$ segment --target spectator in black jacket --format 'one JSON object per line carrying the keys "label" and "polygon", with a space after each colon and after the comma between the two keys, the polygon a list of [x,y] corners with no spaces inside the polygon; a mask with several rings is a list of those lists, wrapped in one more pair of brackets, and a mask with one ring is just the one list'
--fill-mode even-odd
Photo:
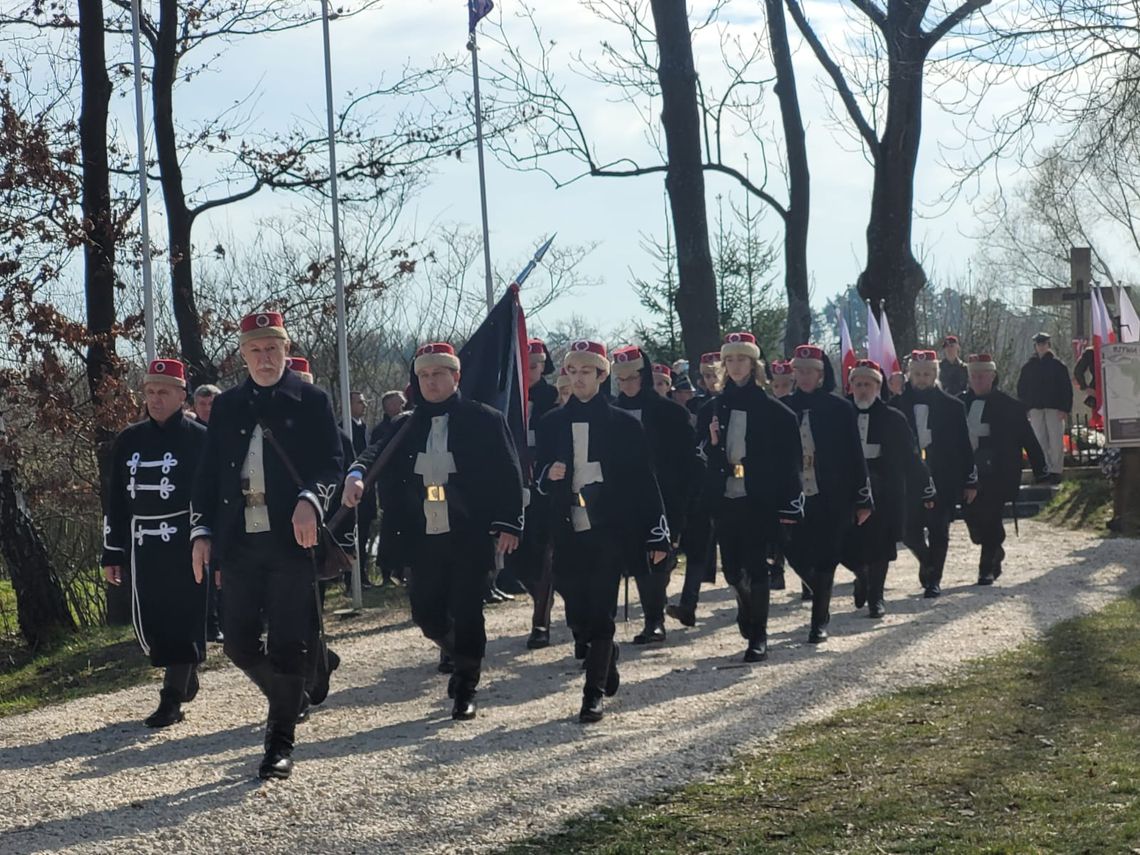
{"label": "spectator in black jacket", "polygon": [[943,341],[943,358],[940,360],[938,378],[943,391],[952,396],[957,397],[966,390],[968,383],[967,368],[960,358],[960,343],[957,335],[946,335]]}
{"label": "spectator in black jacket", "polygon": [[1060,483],[1064,460],[1063,436],[1066,418],[1072,409],[1073,391],[1068,370],[1056,357],[1051,348],[1050,336],[1042,331],[1033,337],[1035,353],[1022,367],[1017,386],[1017,396],[1028,409],[1028,417],[1038,442],[1045,453],[1050,480],[1054,483]]}

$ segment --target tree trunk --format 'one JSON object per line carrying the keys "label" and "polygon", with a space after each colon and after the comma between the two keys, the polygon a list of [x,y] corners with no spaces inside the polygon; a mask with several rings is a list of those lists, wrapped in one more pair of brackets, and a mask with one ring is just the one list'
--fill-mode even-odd
{"label": "tree trunk", "polygon": [[75,627],[61,583],[52,565],[44,543],[33,524],[20,493],[16,487],[14,472],[0,461],[0,547],[15,593],[20,631],[29,646],[34,648],[62,632],[74,631]]}
{"label": "tree trunk", "polygon": [[160,0],[160,16],[154,66],[153,85],[154,132],[167,222],[173,306],[182,355],[187,364],[192,385],[217,382],[218,369],[207,357],[203,343],[199,314],[195,302],[192,269],[192,230],[194,215],[187,205],[179,159],[173,115],[173,92],[177,74],[178,0]]}
{"label": "tree trunk", "polygon": [[1123,448],[1121,458],[1122,462],[1120,475],[1115,484],[1114,508],[1121,523],[1121,533],[1133,537],[1140,535],[1140,448]]}
{"label": "tree trunk", "polygon": [[789,203],[784,218],[785,287],[788,303],[788,312],[784,343],[785,356],[790,357],[796,346],[808,342],[811,330],[811,317],[807,252],[810,205],[810,173],[807,156],[806,141],[782,0],[766,0],[770,47],[777,78],[775,90],[780,105],[788,167]]}
{"label": "tree trunk", "polygon": [[[82,157],[82,204],[85,234],[84,257],[84,281],[87,327],[89,338],[86,360],[86,374],[95,420],[95,439],[100,467],[100,484],[105,490],[107,479],[103,463],[114,434],[114,410],[109,398],[115,394],[115,342],[113,331],[115,320],[115,228],[112,216],[107,141],[108,112],[112,88],[106,68],[104,17],[101,0],[79,0],[79,50],[82,88],[79,132]],[[130,591],[120,586],[107,586],[107,619],[110,624],[125,625],[130,622]]]}
{"label": "tree trunk", "polygon": [[662,93],[662,123],[665,134],[668,164],[665,183],[669,198],[676,244],[679,283],[676,304],[687,356],[691,365],[699,365],[700,353],[719,348],[721,335],[718,322],[716,281],[709,244],[702,152],[700,138],[700,118],[690,29],[685,0],[651,0],[659,54],[658,76]]}
{"label": "tree trunk", "polygon": [[915,173],[921,134],[925,45],[901,39],[889,48],[888,67],[889,78],[887,117],[875,159],[874,184],[870,216],[867,229],[867,264],[857,280],[860,297],[870,301],[878,314],[880,301],[885,301],[895,342],[901,354],[918,345],[915,307],[920,293],[927,281],[924,270],[912,253],[912,226]]}

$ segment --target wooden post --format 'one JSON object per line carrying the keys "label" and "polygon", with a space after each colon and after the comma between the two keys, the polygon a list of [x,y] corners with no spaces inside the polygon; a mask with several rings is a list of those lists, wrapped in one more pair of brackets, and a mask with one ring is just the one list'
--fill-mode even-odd
{"label": "wooden post", "polygon": [[1121,473],[1115,485],[1115,509],[1121,524],[1121,533],[1131,536],[1140,535],[1140,448],[1123,448],[1121,458]]}
{"label": "wooden post", "polygon": [[1072,290],[1074,306],[1073,321],[1073,339],[1082,339],[1086,340],[1090,338],[1085,301],[1086,289],[1091,280],[1091,251],[1089,247],[1074,247],[1070,247],[1070,286]]}

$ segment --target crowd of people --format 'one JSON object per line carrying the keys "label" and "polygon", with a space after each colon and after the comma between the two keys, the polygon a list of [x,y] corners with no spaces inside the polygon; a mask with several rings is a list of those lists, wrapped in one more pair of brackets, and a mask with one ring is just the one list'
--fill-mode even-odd
{"label": "crowd of people", "polygon": [[[543,340],[528,341],[527,435],[513,436],[503,414],[460,393],[460,356],[449,342],[428,342],[416,349],[407,389],[382,396],[383,419],[369,431],[365,396],[352,393],[350,425],[338,425],[328,396],[314,381],[307,361],[293,355],[282,315],[260,311],[243,318],[238,345],[250,377],[228,391],[200,386],[188,401],[185,368],[177,359],[153,360],[143,380],[147,416],[117,436],[106,490],[103,565],[111,584],[131,584],[135,631],[152,664],[165,669],[158,707],[145,724],[161,728],[178,722],[198,691],[198,669],[210,640],[223,639],[225,653],[266,696],[268,710],[261,778],[289,777],[297,726],[327,696],[339,659],[323,640],[318,560],[330,536],[376,560],[382,584],[406,583],[413,621],[438,648],[454,720],[474,718],[486,642],[484,605],[525,592],[534,599],[527,648],[549,646],[554,595],[560,595],[584,676],[579,722],[597,722],[621,684],[614,622],[623,578],[635,583],[645,621],[633,644],[666,644],[667,617],[685,626],[697,625],[701,587],[714,579],[717,565],[733,591],[745,662],[767,660],[770,591],[784,589],[789,566],[811,604],[807,642],[828,641],[835,575],[841,564],[854,575],[854,605],[876,620],[886,614],[885,581],[900,542],[916,556],[921,596],[939,598],[952,518],[959,513],[980,552],[977,583],[990,586],[1003,574],[1004,506],[1017,498],[1025,455],[1038,481],[1061,475],[1057,428],[1071,406],[1072,387],[1042,334],[1019,379],[1017,399],[998,388],[999,366],[988,352],[960,358],[958,339],[947,335],[942,359],[934,350],[913,350],[903,375],[886,376],[875,361],[859,360],[841,379],[824,349],[806,342],[787,360],[766,360],[751,332],[733,332],[697,366],[655,363],[640,346],[574,340],[558,366]],[[334,534],[325,525],[341,506],[356,509],[356,525]],[[677,601],[668,603],[668,581],[683,555],[685,575]],[[210,625],[221,589],[221,630]]]}

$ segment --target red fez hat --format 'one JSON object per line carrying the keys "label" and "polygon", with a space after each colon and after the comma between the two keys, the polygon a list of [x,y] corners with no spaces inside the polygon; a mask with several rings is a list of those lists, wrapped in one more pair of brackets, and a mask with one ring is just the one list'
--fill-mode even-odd
{"label": "red fez hat", "polygon": [[933,363],[938,361],[937,353],[933,350],[916,350],[911,351],[910,358],[911,363],[918,362],[931,362]]}
{"label": "red fez hat", "polygon": [[957,336],[952,334],[944,336],[943,343],[944,347],[949,344],[958,344],[959,340]]}
{"label": "red fez hat", "polygon": [[804,367],[815,368],[822,371],[826,357],[823,350],[817,346],[809,344],[802,344],[795,348],[791,362],[793,367]]}
{"label": "red fez hat", "polygon": [[186,388],[185,367],[181,361],[173,359],[155,359],[149,363],[147,373],[144,382],[161,382]]}
{"label": "red fez hat", "polygon": [[969,354],[967,361],[967,368],[969,372],[997,371],[996,363],[993,356],[988,353]]}
{"label": "red fez hat", "polygon": [[286,367],[301,376],[301,378],[307,382],[313,382],[313,376],[309,362],[305,357],[289,357],[286,361]]}
{"label": "red fez hat", "polygon": [[612,366],[615,371],[619,371],[622,375],[627,376],[640,371],[644,368],[645,362],[643,355],[638,347],[633,345],[627,345],[616,348],[612,353]]}
{"label": "red fez hat", "polygon": [[721,353],[717,351],[702,353],[700,360],[701,365],[717,364],[721,362]]}
{"label": "red fez hat", "polygon": [[659,375],[671,380],[672,376],[672,372],[670,366],[664,364],[656,363],[652,365],[652,372],[654,376]]}
{"label": "red fez hat", "polygon": [[413,370],[417,372],[422,368],[440,366],[457,371],[460,371],[460,362],[453,346],[445,342],[424,343],[416,350]]}
{"label": "red fez hat", "polygon": [[528,354],[533,355],[546,355],[546,350],[544,341],[537,338],[530,338],[528,341]]}
{"label": "red fez hat", "polygon": [[858,359],[849,372],[849,379],[854,379],[858,377],[862,377],[873,380],[881,384],[883,381],[883,376],[879,363],[870,359]]}
{"label": "red fez hat", "polygon": [[563,361],[564,365],[573,363],[581,365],[589,365],[597,368],[604,373],[608,373],[610,369],[606,346],[599,342],[584,340],[578,340],[571,343]]}
{"label": "red fez hat", "polygon": [[793,374],[793,369],[790,361],[782,360],[775,360],[770,365],[773,376],[789,376]]}
{"label": "red fez hat", "polygon": [[267,311],[247,314],[240,322],[240,343],[267,337],[288,338],[284,324],[283,314],[276,312]]}
{"label": "red fez hat", "polygon": [[722,360],[729,355],[744,355],[756,359],[760,359],[760,352],[754,335],[748,332],[731,332],[726,335],[720,351],[720,356]]}

